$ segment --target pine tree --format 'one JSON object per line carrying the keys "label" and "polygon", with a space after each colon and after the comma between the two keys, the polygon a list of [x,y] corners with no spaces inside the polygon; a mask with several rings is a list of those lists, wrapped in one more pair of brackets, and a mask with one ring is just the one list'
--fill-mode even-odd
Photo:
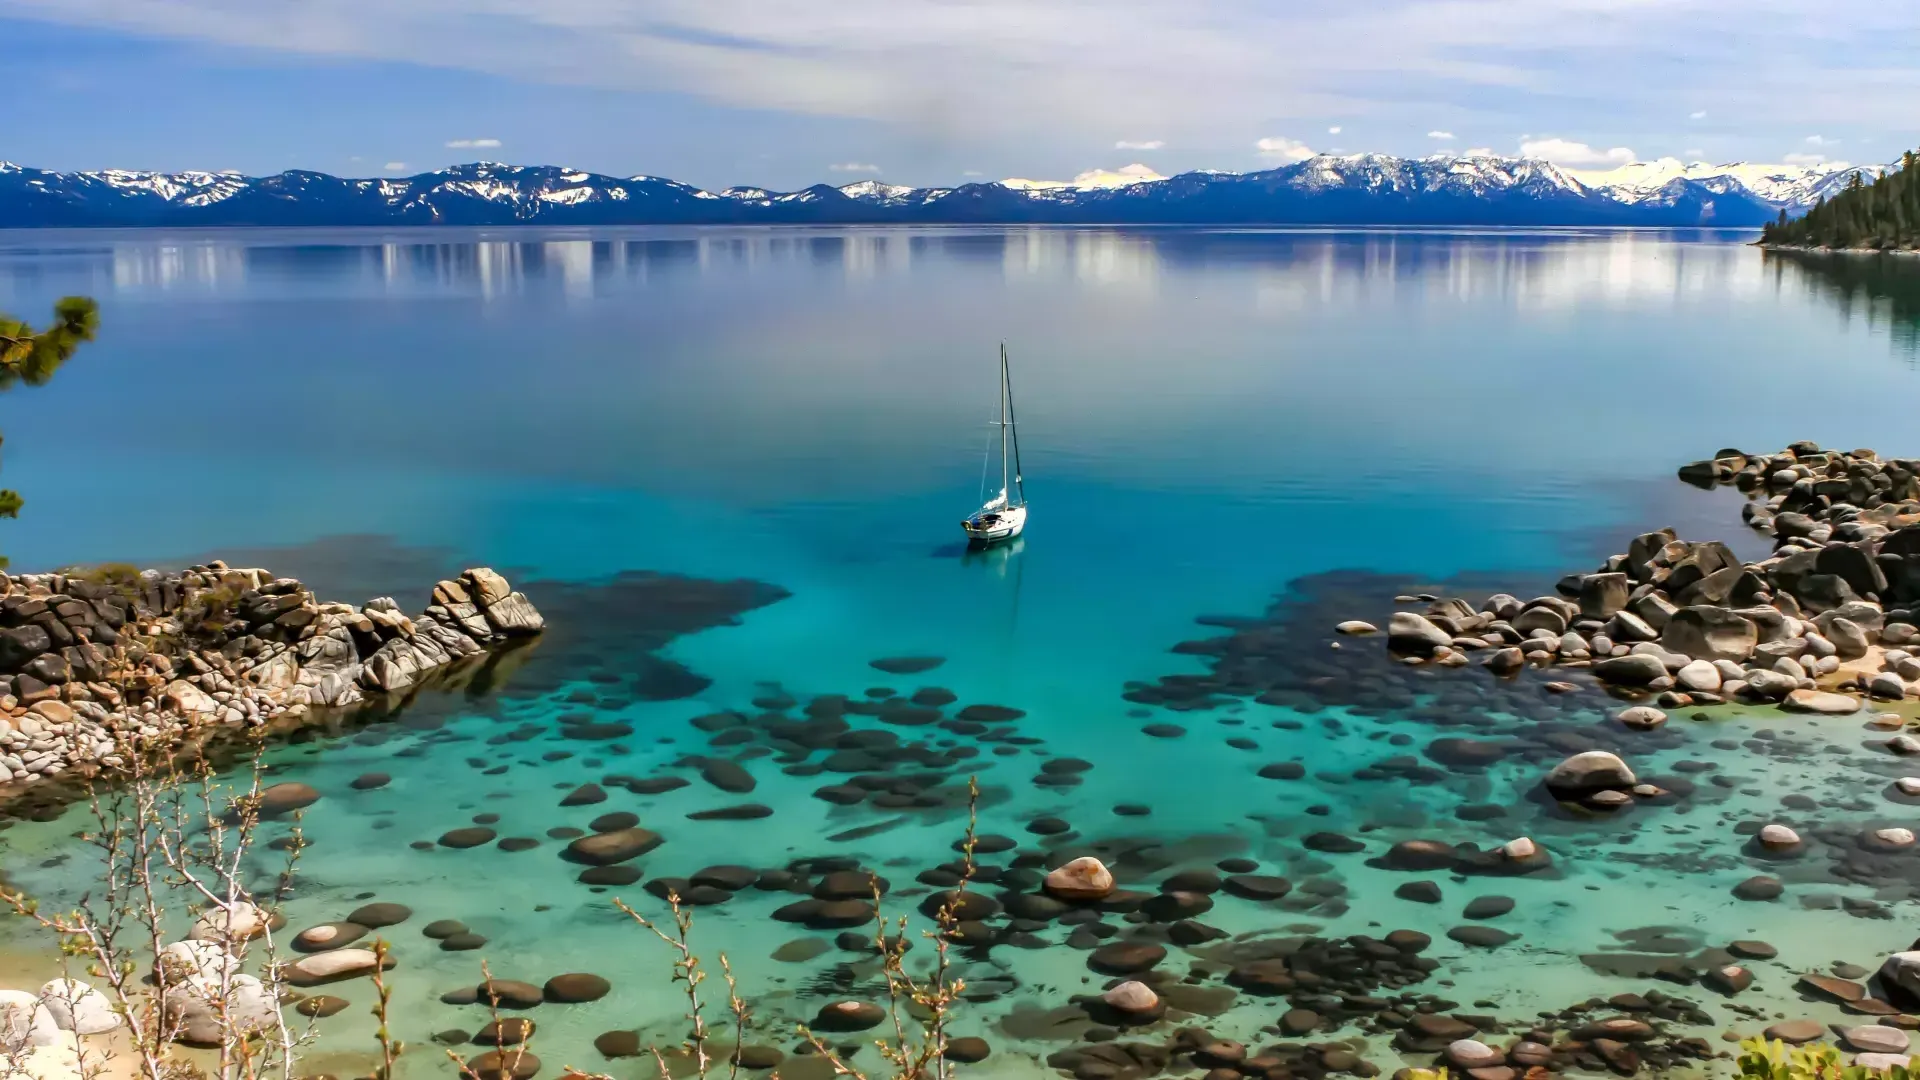
{"label": "pine tree", "polygon": [[[80,345],[93,339],[98,327],[99,317],[97,304],[91,298],[65,297],[54,305],[54,321],[38,332],[25,323],[0,312],[0,393],[21,385],[32,387],[44,385],[74,354]],[[16,518],[22,505],[21,497],[12,490],[0,489],[0,518]],[[0,555],[0,569],[7,565],[6,559]]]}
{"label": "pine tree", "polygon": [[1910,151],[1903,154],[1899,167],[1870,182],[1857,172],[1851,176],[1842,191],[1830,200],[1823,197],[1799,219],[1788,219],[1785,213],[1762,229],[1761,245],[1849,248],[1920,248],[1920,167],[1920,154]]}

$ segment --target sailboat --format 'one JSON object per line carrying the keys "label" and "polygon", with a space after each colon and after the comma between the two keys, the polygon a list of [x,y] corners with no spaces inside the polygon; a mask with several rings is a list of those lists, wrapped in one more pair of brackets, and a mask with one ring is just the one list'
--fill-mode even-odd
{"label": "sailboat", "polygon": [[[1021,536],[1027,521],[1027,506],[1023,491],[1007,354],[1004,342],[1000,348],[998,419],[990,425],[998,428],[1001,466],[1001,483],[997,494],[985,500],[979,509],[963,521],[962,526],[969,539],[970,546],[982,547]],[[990,440],[983,463],[983,494],[993,454],[993,445]]]}

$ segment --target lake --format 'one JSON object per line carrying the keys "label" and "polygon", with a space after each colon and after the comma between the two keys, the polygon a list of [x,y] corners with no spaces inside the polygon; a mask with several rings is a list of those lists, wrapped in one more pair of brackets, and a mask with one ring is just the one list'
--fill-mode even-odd
{"label": "lake", "polygon": [[[615,894],[656,915],[664,905],[640,889],[579,885],[546,831],[629,810],[667,838],[644,862],[647,878],[844,857],[889,876],[898,913],[909,914],[965,826],[954,785],[979,777],[981,832],[1010,837],[1038,864],[1085,846],[1109,853],[1127,887],[1151,891],[1170,873],[1244,859],[1296,886],[1280,904],[1221,894],[1199,920],[1246,940],[1424,931],[1439,969],[1411,986],[1520,1033],[1539,1011],[1659,988],[1699,1006],[1660,1015],[1675,1035],[1758,1029],[1707,989],[1662,981],[1661,958],[1709,956],[1735,938],[1777,945],[1741,1006],[1829,1020],[1840,1011],[1799,1000],[1793,974],[1906,948],[1912,901],[1802,865],[1777,903],[1736,901],[1730,886],[1761,871],[1735,831],[1800,791],[1825,801],[1796,818],[1807,829],[1914,823],[1862,761],[1860,718],[1817,721],[1728,708],[1631,743],[1596,690],[1554,697],[1525,682],[1491,712],[1443,689],[1488,684],[1479,667],[1434,675],[1437,698],[1406,708],[1167,697],[1159,680],[1206,671],[1204,640],[1265,612],[1306,664],[1325,656],[1338,618],[1384,621],[1395,592],[1459,580],[1470,595],[1541,592],[1659,525],[1764,552],[1738,522],[1739,497],[1681,485],[1674,469],[1725,446],[1772,452],[1797,439],[1911,456],[1919,397],[1912,273],[1896,260],[1848,263],[1762,255],[1741,232],[951,229],[468,232],[0,233],[0,309],[37,321],[61,294],[99,298],[102,333],[51,385],[7,395],[5,479],[27,506],[0,534],[17,570],[110,560],[169,566],[214,557],[301,577],[327,600],[389,595],[418,611],[436,579],[473,564],[499,568],[562,628],[516,681],[481,695],[428,695],[401,716],[270,750],[273,775],[320,788],[290,918],[297,927],[339,918],[370,897],[410,905],[415,920],[393,928],[400,1035],[414,1042],[485,1021],[439,996],[478,979],[597,972],[614,985],[600,1002],[541,1006],[536,1047],[549,1061],[639,1076],[653,1066],[596,1054],[594,1037],[623,1028],[679,1038],[664,948],[609,905]],[[1704,758],[1714,769],[1680,805],[1603,821],[1572,819],[1531,797],[1541,766],[1521,759],[1435,778],[1405,764],[1438,736],[1503,736],[1523,722],[1620,739],[1653,769]],[[1093,937],[1042,924],[962,959],[975,991],[956,1027],[996,1047],[977,1071],[1030,1075],[1087,1032],[1048,1013],[1111,981],[1086,965]],[[727,952],[760,1019],[750,1040],[792,1050],[792,1025],[836,998],[876,994],[874,966],[824,933],[770,918],[791,894],[747,891],[696,916],[696,945]],[[816,700],[903,701],[1004,706],[991,725],[875,726],[924,776],[889,806],[825,801],[817,758],[723,730]],[[1000,344],[1010,353],[1031,525],[1017,546],[967,554],[958,525],[980,503]],[[1525,834],[1556,854],[1554,874],[1492,881],[1370,866],[1392,841],[1431,836],[1488,846]],[[1268,1043],[1288,996],[1221,995],[1218,975],[1246,957],[1212,941],[1175,950],[1162,969],[1207,985],[1178,1005],[1219,1036]],[[90,881],[77,810],[0,832],[0,869],[35,893],[67,899]],[[1343,1039],[1391,1070],[1390,1039],[1336,996],[1311,1040]],[[606,776],[685,775],[690,787],[562,809],[561,796]],[[330,1072],[367,1068],[358,1008],[320,1024]],[[539,848],[449,850],[431,842],[479,814]],[[756,783],[750,796],[702,783],[697,758],[740,756]],[[418,928],[454,918],[489,940],[480,952],[440,952]],[[1323,830],[1359,838],[1366,854],[1308,850],[1302,839]],[[1469,921],[1462,905],[1487,894],[1513,898],[1511,914]],[[773,811],[757,821],[685,818],[750,800]],[[1492,947],[1444,937],[1465,924],[1518,936]],[[940,658],[937,668],[886,673],[869,665],[884,657]],[[1395,895],[1414,876],[1437,881],[1439,905]],[[405,1059],[418,1076],[443,1066],[436,1049]],[[354,792],[351,779],[391,772],[389,787]],[[1300,762],[1297,780],[1258,775],[1276,762]],[[626,731],[581,736],[582,716]],[[327,989],[364,1006],[364,983]],[[35,956],[15,926],[8,955]],[[1020,854],[982,857],[1012,874]]]}

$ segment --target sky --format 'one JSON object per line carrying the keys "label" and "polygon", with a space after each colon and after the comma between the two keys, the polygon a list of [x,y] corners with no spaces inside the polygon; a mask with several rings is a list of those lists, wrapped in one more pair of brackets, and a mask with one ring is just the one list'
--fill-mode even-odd
{"label": "sky", "polygon": [[1136,164],[1163,175],[1194,169],[1253,170],[1322,153],[1380,152],[1406,156],[1474,151],[1540,157],[1584,171],[1666,156],[1713,161],[1887,162],[1920,143],[1920,3],[1879,0],[612,0],[0,0],[0,41],[7,42],[8,76],[0,96],[0,159],[42,168],[236,169],[253,175],[300,167],[353,176],[404,175],[471,160],[563,165],[616,175],[656,174],[711,188],[746,183],[789,190],[821,181],[950,184],[981,178],[1058,179]]}

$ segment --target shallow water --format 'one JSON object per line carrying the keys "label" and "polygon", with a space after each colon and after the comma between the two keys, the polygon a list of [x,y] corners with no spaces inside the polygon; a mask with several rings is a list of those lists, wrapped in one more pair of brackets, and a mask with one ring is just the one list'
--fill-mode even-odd
{"label": "shallow water", "polygon": [[[1876,884],[1834,882],[1852,834],[1914,818],[1881,790],[1900,773],[1859,724],[1723,711],[1643,737],[1608,730],[1600,694],[1496,689],[1478,670],[1415,677],[1361,657],[1328,670],[1339,682],[1403,688],[1375,703],[1338,692],[1176,711],[1126,701],[1128,686],[1205,670],[1199,616],[1258,616],[1293,582],[1295,605],[1273,612],[1282,681],[1323,662],[1337,618],[1383,618],[1395,590],[1473,572],[1471,593],[1538,590],[1655,525],[1744,543],[1735,498],[1671,481],[1674,466],[1728,444],[1771,450],[1799,438],[1904,454],[1919,394],[1906,315],[1719,234],[858,230],[526,235],[17,234],[0,238],[0,307],[32,316],[69,291],[103,300],[103,339],[47,388],[8,397],[6,480],[29,504],[4,536],[16,566],[222,557],[301,576],[329,598],[391,593],[416,608],[437,576],[487,562],[525,585],[557,630],[495,693],[426,695],[397,720],[272,751],[273,776],[319,787],[292,924],[339,919],[370,895],[416,911],[395,929],[400,1035],[414,1041],[484,1019],[437,996],[475,981],[482,956],[501,978],[595,971],[615,983],[605,1000],[536,1011],[545,1060],[639,1076],[648,1066],[601,1060],[590,1041],[607,1029],[672,1030],[683,1007],[665,983],[666,953],[607,903],[614,893],[657,915],[662,905],[637,886],[591,893],[545,832],[627,809],[668,840],[640,861],[648,877],[847,855],[891,878],[898,913],[917,905],[915,873],[951,858],[965,820],[950,798],[969,773],[982,783],[981,829],[1047,852],[1098,844],[1133,888],[1232,856],[1296,883],[1282,905],[1219,896],[1200,920],[1234,934],[1430,932],[1441,970],[1412,988],[1514,1023],[1594,997],[1663,987],[1707,1009],[1706,1035],[1761,1026],[1708,992],[1579,958],[1610,952],[1690,956],[1739,938],[1768,939],[1783,953],[1735,1003],[1771,1015],[1840,1016],[1795,994],[1792,973],[1899,950],[1920,856],[1871,868]],[[810,793],[843,777],[786,775],[782,753],[746,759],[751,793],[716,791],[683,758],[766,746],[768,729],[714,751],[690,719],[778,695],[862,697],[880,687],[1024,709],[1007,728],[1027,742],[855,713],[848,723],[948,751],[942,808],[835,807]],[[875,974],[839,950],[796,964],[770,954],[809,931],[768,917],[793,895],[747,892],[698,914],[696,943],[728,952],[759,1015],[756,1039],[791,1046],[791,1025],[838,995],[872,996]],[[1030,1073],[1059,1046],[1017,1019],[1103,985],[1058,926],[966,960],[976,987],[1002,992],[965,1009],[959,1027],[996,1045],[983,1071]],[[1715,763],[1688,798],[1604,821],[1571,821],[1528,795],[1562,742],[1599,739],[1657,777],[1685,758]],[[1033,529],[1016,549],[963,557],[954,523],[976,502],[997,342],[1012,350]],[[1494,844],[1524,833],[1555,853],[1557,872],[1523,879],[1449,878],[1366,865],[1399,838]],[[74,896],[89,874],[71,845],[78,814],[0,832],[0,867],[50,897]],[[1515,744],[1500,764],[1431,776],[1355,771],[1460,736]],[[679,621],[611,576],[630,569],[767,583],[772,593],[675,591]],[[1821,839],[1785,872],[1745,856],[1736,823],[1779,819]],[[1493,893],[1518,901],[1491,925],[1521,936],[1489,951],[1446,940],[1468,898]],[[687,775],[688,788],[561,809],[566,792],[609,775]],[[536,849],[415,850],[480,813]],[[1258,1043],[1286,1000],[1243,995],[1209,1030]],[[321,1024],[328,1050],[364,1045],[364,984],[343,985],[355,1008]],[[478,952],[438,952],[417,927],[456,918],[490,939]],[[1737,902],[1731,885],[1762,871],[1790,881],[1781,902]],[[1077,786],[1036,786],[1042,754],[1091,762]],[[688,821],[686,813],[753,801],[774,811],[754,821]],[[1363,854],[1315,854],[1301,840],[1322,829],[1360,838]],[[1204,945],[1160,965],[1217,975],[1225,953]],[[885,675],[868,662],[908,654],[944,658],[932,671]],[[1397,899],[1394,887],[1419,876],[1441,883],[1438,906]],[[1060,816],[1074,831],[1044,840],[1024,828],[1036,814]],[[1262,764],[1300,760],[1301,780],[1260,779]],[[582,740],[581,714],[632,732]],[[1505,816],[1467,822],[1455,808],[1490,802]],[[394,783],[357,793],[349,781],[377,769]],[[1391,1066],[1386,1037],[1368,1035],[1368,1058]]]}

